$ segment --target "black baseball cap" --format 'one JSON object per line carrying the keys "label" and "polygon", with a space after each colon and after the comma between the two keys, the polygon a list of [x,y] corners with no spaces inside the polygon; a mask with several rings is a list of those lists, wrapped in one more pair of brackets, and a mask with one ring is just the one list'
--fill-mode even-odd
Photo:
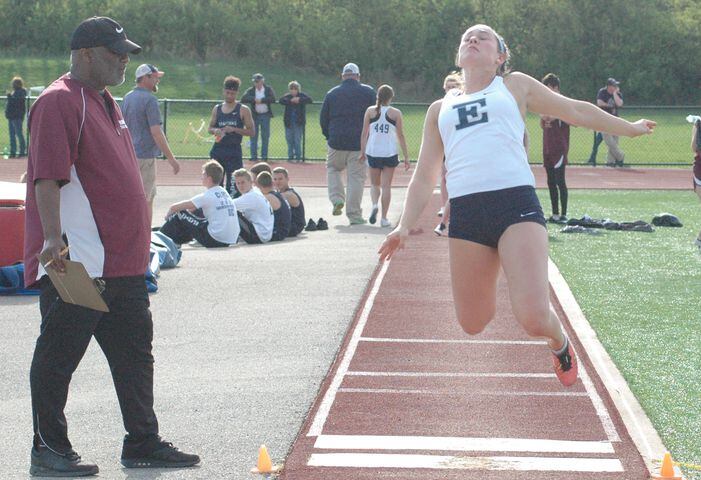
{"label": "black baseball cap", "polygon": [[607,85],[616,86],[617,86],[621,83],[612,77],[611,77],[607,79]]}
{"label": "black baseball cap", "polygon": [[103,46],[119,54],[137,54],[141,52],[141,47],[128,39],[123,29],[117,22],[110,18],[106,17],[92,17],[82,21],[74,31],[72,35],[70,47],[73,50]]}

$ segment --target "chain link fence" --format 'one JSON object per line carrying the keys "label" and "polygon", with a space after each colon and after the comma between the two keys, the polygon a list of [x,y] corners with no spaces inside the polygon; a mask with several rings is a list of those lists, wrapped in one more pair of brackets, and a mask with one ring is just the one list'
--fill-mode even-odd
{"label": "chain link fence", "polygon": [[[625,164],[633,166],[686,166],[692,162],[691,146],[691,126],[684,118],[689,114],[701,115],[701,106],[626,106],[622,111],[623,116],[630,120],[645,118],[654,120],[659,124],[654,134],[636,139],[620,138],[620,147],[625,153]],[[219,100],[198,100],[160,99],[160,103],[163,120],[163,126],[173,153],[179,159],[207,159],[214,139],[207,131],[212,108]],[[327,147],[319,125],[320,101],[307,105],[307,121],[303,136],[303,157],[305,161],[321,161],[325,159]],[[424,119],[429,104],[419,103],[394,103],[403,113],[405,135],[411,160],[416,160],[420,146]],[[269,159],[286,160],[288,151],[283,120],[284,105],[272,105],[273,115],[271,122],[269,145]],[[571,128],[569,163],[575,165],[585,165],[591,156],[594,136],[592,131],[581,128]],[[535,164],[542,163],[542,133],[538,117],[529,113],[527,120],[527,128],[529,135],[529,162]],[[8,122],[0,122],[0,149],[6,157],[9,153]],[[599,148],[597,164],[606,163],[607,148],[603,142]],[[243,158],[250,158],[249,138],[243,138]],[[6,97],[0,103],[4,111]],[[30,97],[29,104],[37,97]]]}

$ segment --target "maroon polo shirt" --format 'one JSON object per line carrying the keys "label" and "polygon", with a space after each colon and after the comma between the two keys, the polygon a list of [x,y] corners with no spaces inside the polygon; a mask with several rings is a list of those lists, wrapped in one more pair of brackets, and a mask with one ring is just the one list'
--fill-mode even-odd
{"label": "maroon polo shirt", "polygon": [[32,285],[45,273],[36,258],[43,249],[44,238],[35,197],[35,181],[42,179],[57,180],[60,186],[60,211],[62,232],[67,236],[71,259],[83,263],[91,277],[111,278],[144,274],[148,263],[150,231],[146,199],[131,138],[119,108],[108,91],[103,95],[66,74],[55,81],[39,97],[30,110],[28,126],[31,137],[28,160],[25,241],[25,285]]}
{"label": "maroon polo shirt", "polygon": [[569,148],[570,129],[569,124],[559,119],[555,119],[550,122],[550,128],[543,127],[543,165],[549,167],[554,167],[562,158],[563,164],[567,164],[567,155]]}

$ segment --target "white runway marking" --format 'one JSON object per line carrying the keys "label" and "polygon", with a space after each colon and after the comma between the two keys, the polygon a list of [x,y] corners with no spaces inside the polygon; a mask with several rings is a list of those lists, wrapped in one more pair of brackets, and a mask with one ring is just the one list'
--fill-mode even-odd
{"label": "white runway marking", "polygon": [[381,284],[388,269],[390,261],[385,261],[379,273],[375,279],[374,283],[363,307],[361,314],[337,371],[316,413],[312,424],[306,436],[316,436],[320,435],[329,413],[337,392],[347,371],[356,350],[373,305]]}
{"label": "white runway marking", "polygon": [[400,454],[333,453],[327,454],[312,454],[308,462],[309,466],[324,467],[381,468],[442,469],[526,471],[598,472],[623,472],[623,467],[620,461],[616,459],[592,458],[557,458],[535,457],[507,457],[503,456],[487,457],[468,457]]}
{"label": "white runway marking", "polygon": [[[443,395],[465,395],[467,393],[450,391],[439,391],[415,389],[384,389],[380,388],[376,389],[368,388],[339,388],[337,392],[344,393],[357,393],[412,394]],[[498,391],[476,390],[471,390],[468,395],[481,395],[502,396],[506,397],[513,396],[552,396],[575,397],[589,397],[587,392],[556,391],[550,392],[516,392]]]}
{"label": "white runway marking", "polygon": [[467,339],[412,339],[388,338],[366,337],[361,337],[360,340],[366,342],[389,343],[425,343],[448,344],[464,344],[519,345],[547,345],[547,341],[533,340],[489,340]]}
{"label": "white runway marking", "polygon": [[345,374],[349,376],[404,377],[449,377],[482,378],[554,378],[557,376],[553,373],[491,373],[469,372],[380,372],[358,371],[349,371]]}
{"label": "white runway marking", "polygon": [[482,438],[460,437],[408,436],[348,435],[319,435],[313,448],[320,449],[349,450],[422,450],[445,451],[517,452],[548,453],[608,454],[615,452],[611,442],[601,441],[580,441],[514,438]]}

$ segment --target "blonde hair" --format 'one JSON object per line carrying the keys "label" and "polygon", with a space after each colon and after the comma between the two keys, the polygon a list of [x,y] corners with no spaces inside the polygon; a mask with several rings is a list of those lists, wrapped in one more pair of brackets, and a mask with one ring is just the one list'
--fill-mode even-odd
{"label": "blonde hair", "polygon": [[202,166],[204,174],[212,179],[213,183],[217,185],[221,183],[224,175],[224,171],[222,166],[218,162],[214,160],[210,160]]}
{"label": "blonde hair", "polygon": [[463,83],[462,73],[458,71],[451,71],[444,79],[443,84],[444,88],[445,86],[448,82],[454,82],[458,84],[458,88],[462,87]]}
{"label": "blonde hair", "polygon": [[249,180],[247,181],[252,181],[252,179],[251,175],[248,170],[244,169],[246,168],[240,168],[242,169],[237,169],[233,174],[235,178],[245,178]]}
{"label": "blonde hair", "polygon": [[295,80],[292,81],[288,83],[288,89],[296,88],[299,91],[301,91],[301,87],[300,83]]}

